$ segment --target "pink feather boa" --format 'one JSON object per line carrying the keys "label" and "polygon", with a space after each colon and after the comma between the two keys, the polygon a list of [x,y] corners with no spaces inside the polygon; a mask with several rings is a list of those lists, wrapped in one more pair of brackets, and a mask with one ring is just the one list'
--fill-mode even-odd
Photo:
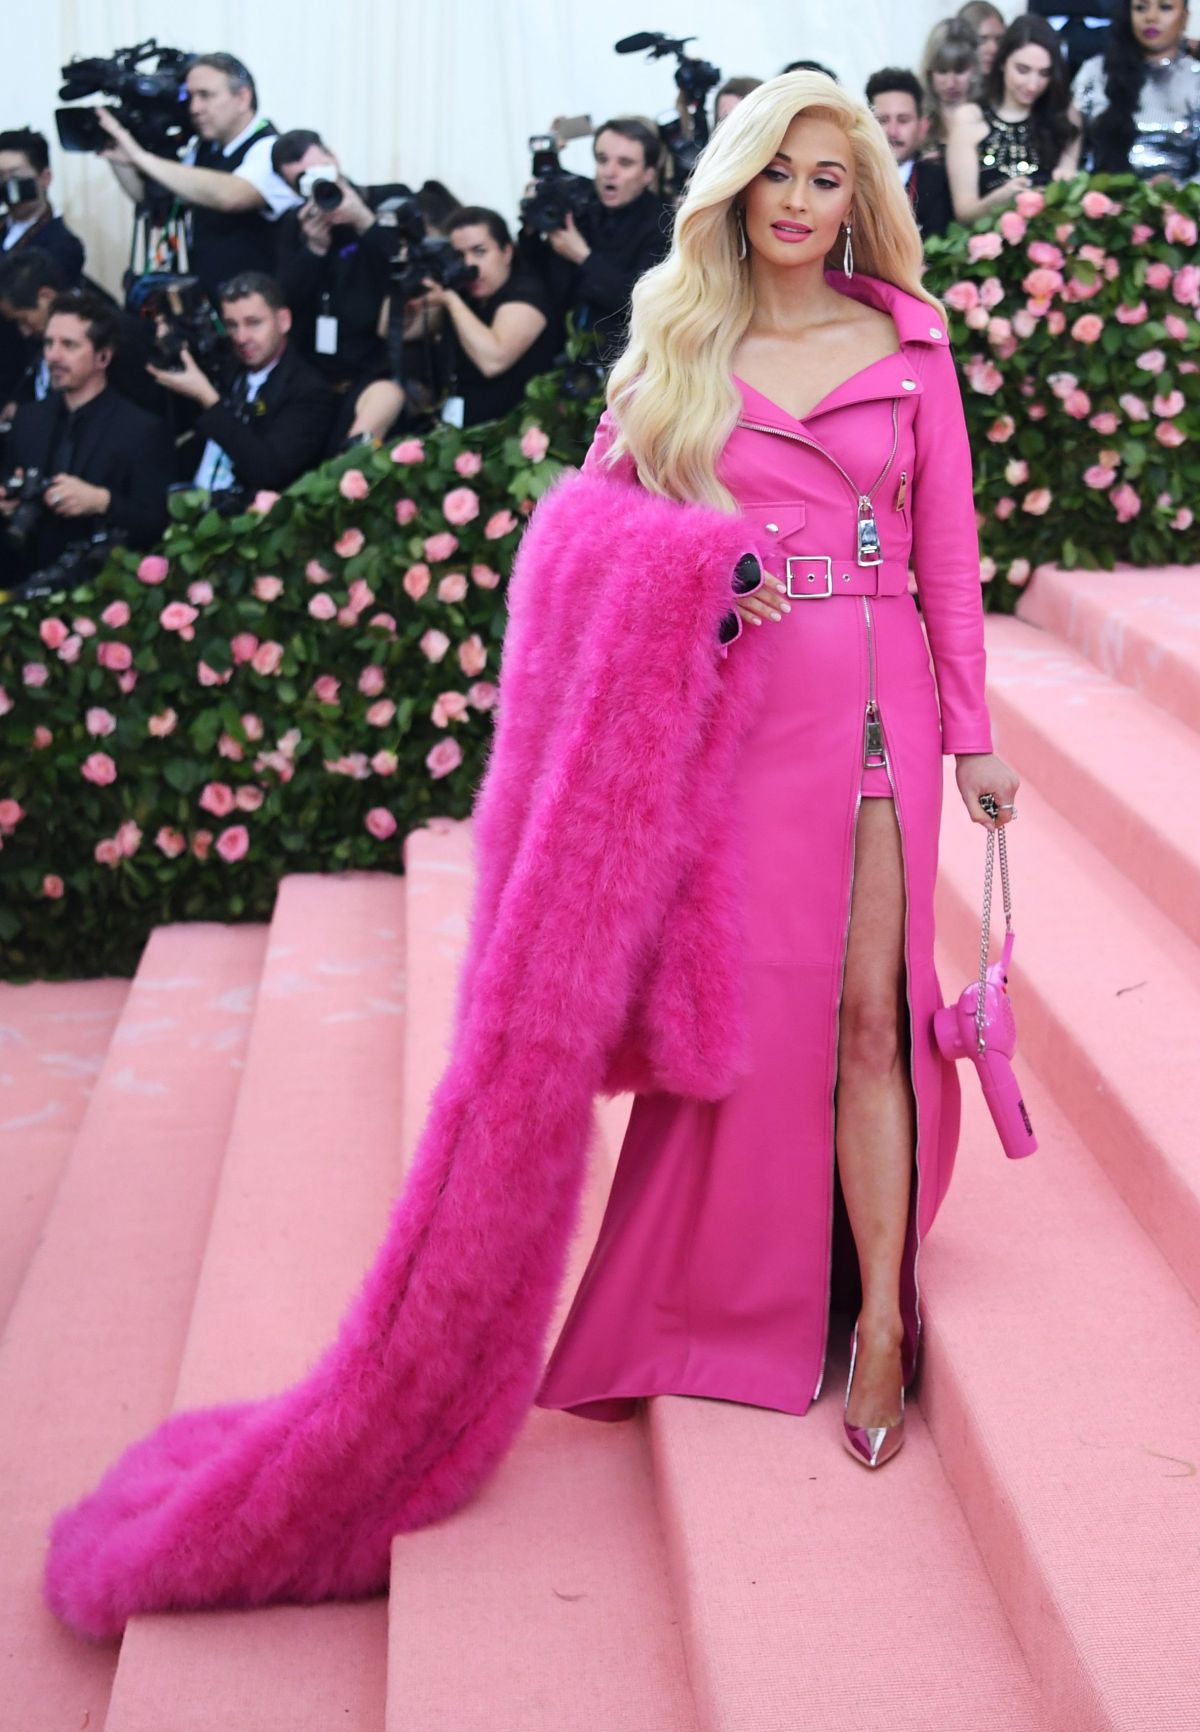
{"label": "pink feather boa", "polygon": [[728,1090],[742,1061],[737,849],[727,816],[738,745],[761,690],[762,657],[749,641],[720,656],[716,625],[731,606],[730,575],[749,538],[739,518],[656,499],[611,479],[579,475],[559,483],[532,517],[512,580],[497,733],[475,820],[480,871],[453,1053],[383,1245],[331,1348],[303,1381],[270,1399],[177,1414],[125,1452],[93,1492],[55,1521],[44,1582],[50,1607],[78,1633],[110,1639],[138,1612],[359,1597],[386,1587],[392,1535],[447,1517],[478,1490],[514,1440],[538,1385],[548,1327],[576,1217],[597,1089],[658,1087],[713,1098]]}

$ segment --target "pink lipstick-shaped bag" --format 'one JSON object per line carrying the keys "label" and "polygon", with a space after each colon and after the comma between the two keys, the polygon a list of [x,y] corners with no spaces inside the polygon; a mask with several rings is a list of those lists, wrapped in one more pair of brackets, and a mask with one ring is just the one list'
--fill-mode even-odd
{"label": "pink lipstick-shaped bag", "polygon": [[[1012,1004],[1007,991],[1007,980],[1014,940],[1005,830],[1003,826],[988,830],[985,874],[979,980],[962,991],[957,1002],[934,1013],[934,1038],[943,1057],[950,1060],[969,1057],[976,1067],[986,1100],[1006,1155],[1016,1159],[1036,1151],[1037,1143],[1011,1062],[1016,1046],[1016,1026]],[[993,870],[997,837],[1005,919],[1005,938],[1000,959],[989,967]],[[979,802],[993,819],[998,815],[994,796],[984,795]]]}

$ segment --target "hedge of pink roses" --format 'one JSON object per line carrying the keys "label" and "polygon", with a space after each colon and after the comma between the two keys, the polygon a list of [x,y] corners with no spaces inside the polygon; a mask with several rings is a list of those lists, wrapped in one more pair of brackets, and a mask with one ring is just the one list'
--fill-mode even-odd
{"label": "hedge of pink roses", "polygon": [[929,244],[927,284],[947,305],[974,453],[984,578],[994,604],[1008,608],[1039,563],[1111,569],[1117,560],[1145,566],[1200,561],[1200,535],[1195,516],[1200,470],[1200,269],[1196,263],[1200,188],[1145,184],[1131,177],[1095,176],[1024,192],[999,218]]}
{"label": "hedge of pink roses", "polygon": [[226,520],[182,495],[161,553],[116,555],[88,587],[40,603],[0,606],[0,950],[7,979],[132,972],[150,928],[170,919],[267,919],[283,872],[400,867],[403,834],[432,815],[465,816],[479,780],[498,695],[496,681],[505,616],[504,587],[525,515],[564,464],[580,461],[600,406],[561,400],[554,377],[534,383],[523,407],[506,421],[464,433],[447,426],[336,460],[280,496],[260,495],[244,515]]}

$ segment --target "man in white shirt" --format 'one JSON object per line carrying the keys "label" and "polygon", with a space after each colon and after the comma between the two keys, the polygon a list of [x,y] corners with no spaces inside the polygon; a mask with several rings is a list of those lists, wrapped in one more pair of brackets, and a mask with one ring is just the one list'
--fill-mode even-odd
{"label": "man in white shirt", "polygon": [[189,207],[188,264],[215,300],[222,282],[246,270],[272,271],[276,247],[272,225],[286,211],[301,203],[299,196],[272,167],[271,148],[278,131],[269,120],[258,118],[256,85],[249,71],[232,55],[217,53],[196,57],[186,79],[189,113],[197,136],[182,160],[152,155],[104,107],[96,111],[113,144],[105,153],[125,191],[136,201],[143,199],[145,179],[153,180]]}

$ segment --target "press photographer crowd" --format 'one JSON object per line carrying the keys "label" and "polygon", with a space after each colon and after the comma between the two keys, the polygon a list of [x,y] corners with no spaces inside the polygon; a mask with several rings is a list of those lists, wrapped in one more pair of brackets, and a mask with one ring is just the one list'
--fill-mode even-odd
{"label": "press photographer crowd", "polygon": [[[193,55],[150,42],[65,66],[56,124],[62,148],[102,155],[131,201],[132,259],[120,305],[86,274],[85,246],[53,204],[47,138],[25,126],[0,133],[0,594],[27,599],[67,588],[101,562],[115,541],[146,549],[162,538],[172,488],[207,489],[219,511],[237,512],[260,490],[280,491],[333,453],[446,420],[469,427],[501,417],[519,402],[530,379],[560,362],[569,329],[587,340],[592,389],[621,345],[631,287],[669,249],[673,210],[706,139],[761,78],[729,77],[686,51],[686,42],[643,31],[615,48],[675,60],[675,105],[657,118],[562,119],[531,141],[530,182],[515,214],[463,202],[439,182],[356,185],[316,129],[279,130],[261,112],[253,74],[229,52]],[[1059,0],[1007,22],[989,0],[972,0],[933,29],[916,68],[885,67],[869,77],[864,94],[885,132],[923,237],[1003,211],[1023,189],[1089,171],[1200,179],[1200,70],[1183,0]],[[560,166],[565,142],[591,136],[595,176],[583,179]],[[800,59],[761,74],[804,68],[838,72]]]}

